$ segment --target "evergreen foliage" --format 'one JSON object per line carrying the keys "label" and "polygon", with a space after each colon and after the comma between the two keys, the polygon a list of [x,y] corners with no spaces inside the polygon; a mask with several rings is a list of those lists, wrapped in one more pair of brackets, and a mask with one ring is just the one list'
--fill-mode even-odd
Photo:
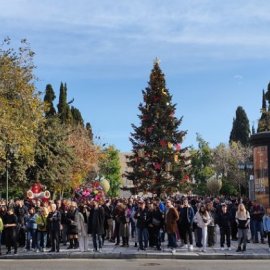
{"label": "evergreen foliage", "polygon": [[44,101],[47,106],[47,110],[45,112],[45,116],[48,117],[54,116],[56,113],[56,109],[55,111],[54,105],[53,103],[56,97],[53,89],[51,84],[47,84],[46,87],[45,92]]}
{"label": "evergreen foliage", "polygon": [[58,113],[62,124],[71,124],[72,120],[72,116],[68,101],[67,100],[67,87],[66,82],[64,85],[61,81],[60,87],[59,102],[57,106],[58,108]]}
{"label": "evergreen foliage", "polygon": [[236,116],[233,120],[233,125],[230,136],[230,143],[233,142],[240,142],[243,146],[247,146],[249,144],[250,130],[249,121],[245,111],[244,110],[241,106],[239,106],[236,111]]}
{"label": "evergreen foliage", "polygon": [[270,84],[269,82],[268,87],[266,94],[263,89],[262,97],[262,101],[261,116],[258,125],[257,132],[259,132],[270,131],[270,114],[269,116],[270,110],[269,104],[270,102]]}
{"label": "evergreen foliage", "polygon": [[78,111],[80,110],[72,106],[71,109],[72,121],[73,125],[79,125],[84,126],[84,122],[80,111]]}
{"label": "evergreen foliage", "polygon": [[86,124],[86,129],[88,133],[88,135],[91,141],[93,141],[93,133],[91,124],[88,122]]}
{"label": "evergreen foliage", "polygon": [[144,102],[139,104],[139,109],[141,113],[139,116],[141,122],[139,126],[131,125],[134,131],[131,135],[130,139],[133,148],[131,156],[127,156],[129,160],[128,164],[134,171],[126,173],[127,178],[133,181],[135,188],[135,192],[144,191],[149,191],[159,195],[163,192],[171,193],[184,187],[184,183],[189,179],[187,162],[188,158],[185,154],[187,149],[181,149],[181,145],[186,132],[178,130],[183,118],[177,119],[175,115],[176,104],[172,104],[172,97],[166,87],[165,77],[160,68],[158,61],[156,61],[150,75],[150,80],[147,87],[142,91]]}

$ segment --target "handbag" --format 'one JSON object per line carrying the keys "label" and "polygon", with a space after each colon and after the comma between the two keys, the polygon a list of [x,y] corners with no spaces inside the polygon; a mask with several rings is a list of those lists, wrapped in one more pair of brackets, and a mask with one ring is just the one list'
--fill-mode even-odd
{"label": "handbag", "polygon": [[161,222],[161,221],[155,218],[152,218],[152,222],[154,226],[159,226]]}

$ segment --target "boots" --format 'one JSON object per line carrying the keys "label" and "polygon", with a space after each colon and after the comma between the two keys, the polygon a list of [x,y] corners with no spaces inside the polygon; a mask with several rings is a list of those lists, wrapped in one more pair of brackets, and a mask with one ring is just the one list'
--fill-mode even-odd
{"label": "boots", "polygon": [[79,247],[79,243],[77,238],[75,238],[74,241],[74,249],[78,249]]}
{"label": "boots", "polygon": [[244,243],[242,251],[246,251],[246,245]]}
{"label": "boots", "polygon": [[68,248],[66,249],[73,249],[74,248],[73,239],[70,239],[70,244]]}
{"label": "boots", "polygon": [[241,245],[239,245],[236,251],[237,252],[241,252]]}

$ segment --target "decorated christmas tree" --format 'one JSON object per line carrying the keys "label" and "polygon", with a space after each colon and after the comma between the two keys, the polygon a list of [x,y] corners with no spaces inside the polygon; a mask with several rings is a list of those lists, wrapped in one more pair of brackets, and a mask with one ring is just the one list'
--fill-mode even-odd
{"label": "decorated christmas tree", "polygon": [[139,117],[141,121],[139,126],[132,125],[134,131],[131,135],[130,140],[133,146],[132,153],[129,157],[128,166],[132,167],[132,172],[126,173],[127,178],[133,181],[135,189],[135,193],[140,192],[152,192],[159,195],[164,192],[168,194],[181,190],[189,180],[188,169],[188,164],[187,149],[181,148],[186,131],[180,131],[179,127],[182,121],[182,116],[179,120],[175,116],[176,104],[172,104],[172,97],[166,85],[165,78],[160,68],[158,60],[155,60],[153,69],[150,75],[150,80],[147,87],[142,91],[144,102],[139,104],[139,109],[141,113]]}

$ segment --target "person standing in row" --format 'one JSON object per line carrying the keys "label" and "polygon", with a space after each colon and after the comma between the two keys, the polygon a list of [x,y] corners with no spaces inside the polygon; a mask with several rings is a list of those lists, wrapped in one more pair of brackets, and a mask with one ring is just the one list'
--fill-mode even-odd
{"label": "person standing in row", "polygon": [[1,247],[2,243],[1,245],[2,232],[4,228],[3,222],[1,216],[0,217],[0,255],[2,255],[1,251]]}
{"label": "person standing in row", "polygon": [[270,208],[269,206],[266,210],[266,213],[263,218],[263,227],[265,232],[266,232],[268,240],[269,251],[270,253]]}
{"label": "person standing in row", "polygon": [[16,233],[17,225],[18,224],[16,215],[14,213],[14,209],[12,208],[8,208],[8,210],[4,217],[3,216],[3,220],[5,235],[5,240],[7,248],[7,254],[10,254],[11,252],[11,248],[13,245],[14,250],[14,254],[18,253],[17,252],[17,237]]}
{"label": "person standing in row", "polygon": [[199,229],[201,230],[202,234],[202,242],[203,247],[201,250],[202,252],[206,252],[207,238],[207,228],[209,224],[211,221],[210,217],[206,209],[205,205],[201,204],[203,205],[200,205],[199,210],[195,215],[194,220],[194,222],[196,222]]}
{"label": "person standing in row", "polygon": [[93,201],[93,206],[91,210],[90,209],[90,214],[88,220],[88,233],[93,235],[92,236],[94,251],[97,252],[102,252],[102,236],[105,232],[104,228],[105,214],[104,208],[96,201]]}
{"label": "person standing in row", "polygon": [[[189,249],[189,251],[192,251],[193,249],[193,238],[192,231],[193,227],[194,211],[192,207],[190,206],[187,198],[186,197],[183,201],[183,207],[181,207],[179,211],[180,213],[179,225],[183,239],[184,247]],[[187,242],[187,238],[188,236],[188,240]]]}
{"label": "person standing in row", "polygon": [[59,252],[60,248],[60,236],[61,220],[61,216],[60,212],[56,209],[56,204],[51,204],[51,211],[48,216],[47,220],[48,224],[48,228],[50,236],[51,244],[51,250],[48,252]]}
{"label": "person standing in row", "polygon": [[225,239],[226,237],[226,242],[228,250],[231,250],[231,216],[229,212],[227,210],[227,206],[225,203],[220,206],[222,206],[221,211],[218,216],[217,221],[218,224],[220,228],[220,242],[221,250],[224,250]]}
{"label": "person standing in row", "polygon": [[78,235],[78,229],[77,225],[78,215],[78,211],[76,202],[71,202],[71,204],[67,214],[68,228],[68,232],[70,244],[68,248],[69,249],[75,249],[79,248]]}
{"label": "person standing in row", "polygon": [[84,252],[88,251],[88,242],[87,225],[87,221],[88,217],[87,214],[86,206],[81,205],[79,208],[77,224],[79,241],[79,247],[81,252]]}
{"label": "person standing in row", "polygon": [[[240,203],[238,207],[238,211],[236,213],[236,221],[238,228],[238,245],[237,252],[244,251],[246,251],[247,235],[248,229],[250,222],[250,215],[248,211],[246,209],[244,205],[244,204]],[[243,247],[240,246],[243,244]]]}
{"label": "person standing in row", "polygon": [[139,207],[137,212],[135,213],[134,217],[137,221],[137,228],[139,245],[139,249],[142,250],[146,250],[146,249],[148,246],[148,242],[149,236],[148,231],[148,227],[150,220],[149,213],[145,206],[145,201],[143,200],[141,200],[137,203],[139,203]]}
{"label": "person standing in row", "polygon": [[173,249],[172,250],[174,253],[177,246],[176,240],[177,224],[178,219],[179,221],[179,216],[178,212],[174,206],[173,205],[171,200],[167,199],[166,204],[167,211],[166,212],[165,221],[166,229],[168,236],[168,246]]}
{"label": "person standing in row", "polygon": [[47,214],[44,207],[41,207],[39,211],[39,213],[36,219],[37,227],[37,250],[38,250],[43,253],[47,243]]}
{"label": "person standing in row", "polygon": [[[25,218],[26,229],[27,235],[27,241],[26,250],[30,252],[31,248],[35,251],[36,251],[37,245],[37,225],[36,221],[37,217],[36,211],[34,207],[30,207],[27,215]],[[31,242],[32,240],[32,244]]]}

